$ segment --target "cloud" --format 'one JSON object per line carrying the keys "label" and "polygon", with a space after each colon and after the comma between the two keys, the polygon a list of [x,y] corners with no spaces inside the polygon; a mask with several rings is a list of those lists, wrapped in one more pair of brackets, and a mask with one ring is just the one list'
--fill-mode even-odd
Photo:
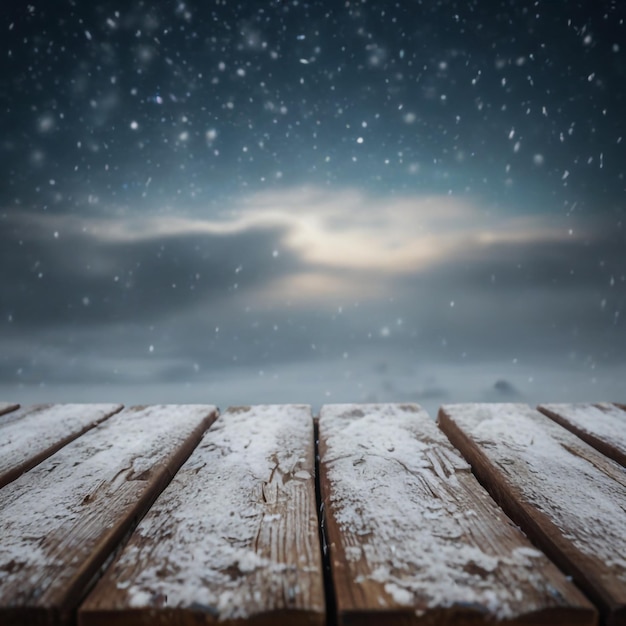
{"label": "cloud", "polygon": [[[3,308],[15,323],[42,326],[62,324],[114,324],[127,321],[156,319],[201,304],[212,303],[217,306],[232,293],[275,278],[297,266],[297,260],[286,254],[282,264],[272,256],[280,235],[272,230],[231,232],[226,234],[196,233],[192,229],[140,238],[100,236],[98,227],[83,230],[77,227],[77,217],[68,216],[33,223],[32,217],[17,220],[16,232],[6,228],[0,232],[0,264],[7,269],[0,279]],[[121,223],[114,222],[112,228],[121,227]]]}
{"label": "cloud", "polygon": [[[467,201],[446,197],[369,198],[353,190],[306,189],[249,195],[215,215],[102,216],[10,214],[0,230],[0,264],[9,270],[0,276],[2,354],[0,358],[0,380],[65,384],[81,381],[88,385],[201,384],[246,370],[257,388],[278,386],[277,372],[304,371],[313,378],[307,384],[354,390],[362,398],[400,396],[427,401],[456,396],[445,378],[434,380],[406,369],[398,371],[394,363],[415,363],[429,371],[438,363],[480,366],[493,363],[528,364],[538,359],[555,367],[597,368],[622,362],[624,289],[626,282],[626,250],[623,231],[592,223],[588,228],[572,228],[571,221],[532,215],[494,216]],[[493,381],[508,380],[524,394],[524,386],[516,379],[489,364],[489,378],[480,382],[480,397],[495,393]],[[389,374],[375,371],[376,363],[389,363]]]}
{"label": "cloud", "polygon": [[[346,294],[358,299],[385,296],[387,281],[422,275],[452,264],[461,269],[468,263],[476,264],[511,251],[552,246],[565,247],[580,241],[580,236],[560,221],[535,214],[521,215],[496,215],[469,200],[451,196],[370,197],[356,190],[308,187],[261,192],[240,198],[211,218],[194,213],[129,216],[87,217],[76,214],[54,215],[21,215],[13,219],[13,233],[5,237],[5,245],[14,247],[3,255],[6,261],[16,260],[17,271],[39,272],[43,263],[69,277],[80,274],[94,281],[126,273],[141,274],[146,289],[137,292],[155,295],[149,302],[159,298],[150,284],[187,284],[194,267],[211,265],[205,284],[209,290],[224,290],[227,273],[239,265],[270,270],[269,253],[281,259],[282,272],[269,271],[255,283],[264,290],[256,295],[272,300],[281,298],[305,302]],[[28,244],[25,249],[15,247],[18,239]],[[77,260],[83,269],[75,272]]]}
{"label": "cloud", "polygon": [[465,251],[497,244],[519,244],[542,241],[558,241],[567,238],[567,232],[550,224],[540,216],[520,216],[496,217],[468,200],[452,196],[418,195],[392,198],[371,197],[354,190],[333,190],[306,188],[282,192],[267,192],[247,198],[240,218],[242,223],[260,221],[283,226],[285,245],[296,252],[309,264],[320,267],[363,270],[394,274],[409,274],[422,271],[452,256],[457,260],[465,256]]}
{"label": "cloud", "polygon": [[82,234],[103,242],[116,243],[133,243],[177,236],[224,236],[253,231],[280,231],[283,246],[296,252],[308,263],[335,268],[374,269],[395,273],[416,271],[435,263],[454,251],[456,257],[463,252],[460,243],[477,248],[498,244],[559,241],[578,239],[564,224],[539,214],[515,215],[500,215],[464,198],[448,195],[410,195],[402,197],[377,197],[352,189],[329,189],[308,187],[261,192],[242,197],[217,215],[208,218],[192,214],[183,215],[168,213],[136,216],[126,215],[88,218],[77,214],[46,215],[22,214],[19,219],[20,224],[47,237],[53,231],[76,235]]}

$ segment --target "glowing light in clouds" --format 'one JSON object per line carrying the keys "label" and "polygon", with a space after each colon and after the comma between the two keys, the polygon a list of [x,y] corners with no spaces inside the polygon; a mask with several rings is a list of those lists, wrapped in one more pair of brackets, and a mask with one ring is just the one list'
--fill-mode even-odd
{"label": "glowing light in clouds", "polygon": [[309,187],[259,193],[244,198],[228,212],[228,218],[206,218],[177,211],[177,215],[147,215],[137,218],[81,218],[74,215],[32,216],[32,226],[48,229],[79,232],[103,241],[126,242],[189,234],[229,235],[258,229],[276,229],[282,232],[282,246],[296,253],[302,259],[315,266],[399,273],[409,273],[421,270],[451,255],[456,258],[462,257],[476,247],[514,242],[518,243],[570,239],[568,232],[550,225],[549,219],[541,215],[492,216],[468,200],[446,196],[411,196],[387,198],[373,198],[355,190],[334,190]]}
{"label": "glowing light in clouds", "polygon": [[[298,300],[342,293],[356,297],[377,296],[384,290],[384,282],[354,280],[354,272],[380,276],[421,273],[439,263],[469,259],[488,247],[510,243],[531,243],[572,239],[568,231],[550,226],[546,215],[504,216],[495,217],[469,200],[447,196],[412,196],[385,198],[370,197],[354,189],[330,190],[326,188],[307,187],[263,192],[244,197],[219,218],[205,218],[196,214],[148,215],[135,218],[80,218],[75,215],[31,216],[29,226],[40,229],[43,237],[51,231],[79,234],[112,243],[125,243],[185,235],[229,236],[247,232],[269,230],[276,231],[280,250],[289,251],[301,261],[298,268],[290,268],[265,291],[268,297],[281,297]],[[282,262],[282,258],[275,254],[276,262]]]}

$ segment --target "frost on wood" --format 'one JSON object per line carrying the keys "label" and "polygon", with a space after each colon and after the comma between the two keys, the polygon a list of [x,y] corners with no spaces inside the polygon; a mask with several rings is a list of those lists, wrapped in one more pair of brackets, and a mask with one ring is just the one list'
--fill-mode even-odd
{"label": "frost on wood", "polygon": [[527,617],[540,612],[577,616],[581,623],[593,623],[594,613],[587,601],[539,551],[514,527],[472,475],[468,466],[424,411],[415,405],[333,405],[323,407],[320,418],[320,453],[322,494],[325,506],[333,575],[339,616],[388,611],[381,623],[392,623],[395,618],[405,624],[431,620],[443,612],[449,617],[461,613],[477,621],[510,620],[516,624],[533,623]]}
{"label": "frost on wood", "polygon": [[214,408],[205,406],[171,407],[162,406],[145,409],[128,409],[114,416],[67,445],[36,467],[0,490],[0,623],[14,618],[18,624],[34,611],[42,613],[37,619],[66,612],[77,602],[87,583],[132,523],[133,517],[142,515],[148,504],[190,452],[214,415]]}
{"label": "frost on wood", "polygon": [[439,414],[440,425],[471,462],[479,477],[501,501],[511,516],[519,520],[528,534],[548,552],[603,609],[609,620],[626,607],[626,470],[547,417],[525,405],[511,404],[471,405],[444,405]]}
{"label": "frost on wood", "polygon": [[539,410],[561,425],[575,433],[582,439],[603,453],[626,467],[626,411],[613,404],[608,403],[588,404],[545,404],[540,406]]}
{"label": "frost on wood", "polygon": [[0,487],[6,484],[53,453],[65,444],[120,410],[122,405],[112,404],[67,404],[62,405],[31,407],[12,412],[0,418]]}
{"label": "frost on wood", "polygon": [[324,597],[315,495],[313,423],[309,407],[286,405],[231,409],[219,418],[135,531],[128,545],[81,609],[83,624],[102,623],[107,619],[149,619],[156,609],[174,612],[176,624],[196,623],[193,619],[224,622],[272,615],[272,623],[324,623]]}

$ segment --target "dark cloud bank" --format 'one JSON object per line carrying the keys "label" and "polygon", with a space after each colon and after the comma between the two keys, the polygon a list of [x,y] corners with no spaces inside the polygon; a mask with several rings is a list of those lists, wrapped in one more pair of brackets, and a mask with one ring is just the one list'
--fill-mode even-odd
{"label": "dark cloud bank", "polygon": [[[592,238],[572,241],[493,244],[459,252],[460,258],[445,258],[421,271],[386,274],[369,270],[329,268],[304,260],[283,246],[283,230],[260,228],[232,234],[166,234],[141,241],[111,241],[75,232],[58,237],[34,228],[24,230],[16,220],[1,239],[2,264],[12,269],[0,279],[5,316],[0,327],[3,347],[0,372],[4,393],[44,400],[121,398],[126,401],[209,401],[224,405],[240,402],[303,400],[318,406],[325,401],[414,400],[434,410],[438,404],[457,400],[522,401],[567,397],[618,398],[624,369],[625,324],[621,316],[626,268],[624,233],[620,230],[598,232]],[[293,278],[296,285],[303,270],[339,277],[352,287],[350,296],[276,291],[282,280]]]}

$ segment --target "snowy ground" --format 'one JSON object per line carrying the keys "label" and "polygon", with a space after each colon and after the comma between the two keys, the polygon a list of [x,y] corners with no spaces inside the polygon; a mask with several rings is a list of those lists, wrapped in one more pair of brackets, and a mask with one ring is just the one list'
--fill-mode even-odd
{"label": "snowy ground", "polygon": [[262,371],[244,368],[225,367],[222,371],[216,370],[205,377],[198,375],[192,381],[158,382],[138,379],[135,383],[22,385],[0,385],[0,399],[24,404],[43,402],[94,402],[113,401],[128,404],[177,403],[213,403],[224,409],[230,405],[273,403],[310,403],[316,413],[324,403],[351,402],[418,402],[435,418],[440,404],[462,402],[524,402],[534,405],[541,402],[565,402],[626,401],[623,383],[626,378],[626,365],[616,365],[590,374],[589,368],[565,368],[545,363],[520,363],[436,364],[421,365],[407,361],[382,362],[373,354],[364,354],[351,360],[296,362]]}

